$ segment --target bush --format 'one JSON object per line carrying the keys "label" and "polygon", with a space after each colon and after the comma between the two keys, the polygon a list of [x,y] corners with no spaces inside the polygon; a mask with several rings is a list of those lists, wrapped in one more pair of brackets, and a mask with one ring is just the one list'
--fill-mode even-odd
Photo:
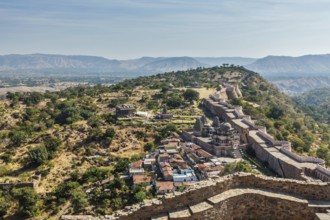
{"label": "bush", "polygon": [[128,170],[129,160],[127,159],[120,159],[115,165],[115,172],[128,172]]}
{"label": "bush", "polygon": [[44,141],[44,145],[48,152],[51,157],[52,157],[62,143],[63,142],[59,139],[52,137],[46,137],[45,139],[44,137],[43,143]]}
{"label": "bush", "polygon": [[82,178],[83,180],[83,182],[95,182],[99,180],[102,180],[108,177],[109,177],[110,173],[111,173],[109,169],[103,169],[94,167],[90,167],[92,168],[87,169],[85,173],[84,173]]}
{"label": "bush", "polygon": [[3,166],[0,166],[0,177],[2,177],[8,175],[11,171],[10,167],[7,165]]}
{"label": "bush", "polygon": [[146,197],[146,193],[143,191],[137,191],[139,192],[135,193],[134,198],[137,202],[142,202]]}
{"label": "bush", "polygon": [[11,162],[12,160],[12,155],[7,153],[5,153],[1,155],[0,158],[2,160],[7,164]]}
{"label": "bush", "polygon": [[193,101],[197,101],[199,98],[199,94],[200,96],[199,92],[196,91],[192,89],[187,89],[183,94],[184,99],[191,102]]}
{"label": "bush", "polygon": [[237,172],[252,172],[252,168],[250,164],[248,162],[241,160],[242,161],[229,163],[225,166],[223,173],[221,174],[225,175],[230,174]]}
{"label": "bush", "polygon": [[166,100],[166,105],[173,108],[177,108],[181,106],[183,104],[183,100],[178,96],[174,96]]}
{"label": "bush", "polygon": [[154,148],[154,144],[150,142],[148,144],[147,142],[144,146],[144,151],[149,152],[151,152]]}
{"label": "bush", "polygon": [[2,192],[1,190],[0,203],[0,215],[1,217],[5,216],[7,212],[10,207],[10,206],[7,200],[2,196]]}
{"label": "bush", "polygon": [[280,108],[276,106],[272,106],[274,107],[271,107],[269,111],[266,114],[267,117],[275,119],[279,119],[284,115],[284,111]]}
{"label": "bush", "polygon": [[25,188],[15,189],[13,191],[14,196],[18,201],[19,205],[19,209],[21,213],[30,217],[36,216],[38,212],[37,201],[38,203],[39,198],[38,194],[31,188],[23,187]]}
{"label": "bush", "polygon": [[72,195],[72,190],[73,190],[80,187],[80,184],[78,182],[70,181],[57,186],[57,188],[55,190],[55,195],[57,198],[58,199],[62,198],[66,198],[66,199],[71,197]]}
{"label": "bush", "polygon": [[46,148],[44,147],[46,146],[41,145],[41,146],[33,148],[28,151],[28,159],[31,165],[40,165],[44,163],[48,160],[48,153]]}
{"label": "bush", "polygon": [[86,195],[80,188],[72,191],[72,204],[73,208],[76,213],[82,210],[83,210],[83,208],[87,207],[89,203],[88,204],[88,200]]}
{"label": "bush", "polygon": [[112,138],[111,139],[115,136],[116,132],[114,128],[111,127],[111,128],[106,129],[106,131],[104,135],[104,137],[108,138]]}
{"label": "bush", "polygon": [[11,145],[14,147],[18,147],[23,143],[26,138],[26,136],[27,136],[25,132],[21,131],[14,131],[9,133],[9,137],[11,142]]}
{"label": "bush", "polygon": [[148,102],[147,107],[149,110],[156,109],[158,108],[158,101],[156,100],[152,100]]}

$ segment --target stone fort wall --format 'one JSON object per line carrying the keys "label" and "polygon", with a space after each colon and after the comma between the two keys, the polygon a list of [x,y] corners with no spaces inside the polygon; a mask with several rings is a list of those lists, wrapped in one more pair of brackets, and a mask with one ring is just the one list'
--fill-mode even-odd
{"label": "stone fort wall", "polygon": [[[145,201],[144,205],[135,205],[117,213],[117,216],[112,216],[112,218],[127,220],[140,219],[150,219],[150,217],[162,214],[169,215],[171,220],[179,217],[182,219],[222,219],[245,218],[249,217],[257,219],[285,219],[310,219],[317,212],[326,211],[321,207],[310,205],[308,201],[328,201],[330,207],[330,183],[300,181],[296,180],[280,179],[240,173],[219,178],[213,180],[201,181],[194,188],[182,193],[177,193],[174,195],[166,195],[162,200]],[[191,207],[197,204],[196,213],[193,213]],[[178,214],[172,211],[183,209],[181,213]],[[183,210],[190,206],[190,211]],[[275,215],[275,218],[266,218],[268,217]],[[211,199],[218,196],[219,198]],[[276,217],[279,212],[281,214]]]}

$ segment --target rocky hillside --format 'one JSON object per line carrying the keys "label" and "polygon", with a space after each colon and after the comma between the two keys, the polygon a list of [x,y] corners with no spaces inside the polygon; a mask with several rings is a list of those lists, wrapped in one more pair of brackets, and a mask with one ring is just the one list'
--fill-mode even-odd
{"label": "rocky hillside", "polygon": [[300,95],[294,97],[294,100],[304,106],[306,112],[317,120],[326,122],[326,123],[330,124],[330,87],[326,87],[328,88],[317,89],[306,92]]}
{"label": "rocky hillside", "polygon": [[327,144],[330,137],[327,133],[328,125],[318,123],[314,121],[312,113],[309,118],[304,111],[306,109],[301,104],[297,104],[289,97],[282,93],[273,85],[268,82],[257,73],[253,72],[242,67],[214,67],[212,68],[199,68],[195,70],[181,71],[173,73],[158,74],[154,76],[142,77],[130,80],[126,80],[116,85],[117,89],[124,89],[133,90],[137,88],[150,89],[161,89],[166,91],[169,84],[173,84],[176,88],[200,86],[210,88],[216,88],[223,83],[238,83],[243,93],[243,99],[232,100],[233,104],[243,106],[244,112],[249,115],[258,120],[258,125],[266,126],[269,133],[279,140],[290,140],[293,144],[293,148],[298,152],[313,155],[315,155],[317,149],[320,145]]}
{"label": "rocky hillside", "polygon": [[[259,74],[238,66],[224,67],[202,68],[141,77],[109,86],[81,86],[57,92],[36,93],[8,93],[7,99],[0,101],[0,182],[25,183],[30,187],[14,188],[8,191],[0,189],[0,217],[7,219],[58,219],[61,214],[79,214],[106,215],[147,198],[152,198],[154,192],[143,187],[133,187],[132,182],[123,180],[120,174],[127,175],[129,163],[138,160],[157,146],[162,139],[193,126],[194,119],[207,111],[200,105],[202,97],[213,92],[224,83],[238,84],[243,94],[243,98],[231,100],[232,104],[241,105],[245,113],[258,120],[258,125],[266,126],[269,133],[277,139],[291,141],[294,150],[302,154],[320,157],[330,162],[330,154],[327,146],[330,139],[328,126],[316,122],[293,104],[292,100],[262,78]],[[155,113],[166,104],[170,113],[176,115],[169,121],[149,120],[141,117],[125,118],[117,118],[115,107],[120,104],[132,104],[140,111]],[[36,183],[34,189],[30,186],[32,181]]]}
{"label": "rocky hillside", "polygon": [[313,76],[309,77],[302,77],[285,79],[275,80],[271,82],[276,85],[279,89],[287,94],[292,95],[303,93],[311,90],[330,87],[330,77],[328,76]]}

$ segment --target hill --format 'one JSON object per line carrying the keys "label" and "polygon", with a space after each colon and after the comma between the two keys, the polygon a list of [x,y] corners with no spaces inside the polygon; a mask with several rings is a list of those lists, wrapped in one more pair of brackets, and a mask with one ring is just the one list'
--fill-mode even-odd
{"label": "hill", "polygon": [[0,56],[0,71],[3,72],[7,71],[28,70],[33,70],[37,71],[46,70],[58,70],[77,71],[81,70],[92,71],[98,71],[103,72],[109,69],[113,69],[113,71],[118,71],[120,62],[115,60],[109,60],[101,57],[91,56],[73,56],[57,55],[35,54],[29,55],[8,55]]}
{"label": "hill", "polygon": [[291,76],[289,77],[315,76],[330,76],[330,54],[326,54],[324,55],[307,55],[298,57],[280,56],[268,56],[264,58],[258,60],[251,64],[245,65],[245,67],[249,69],[257,72],[261,74],[266,77],[284,77]]}
{"label": "hill", "polygon": [[294,97],[294,100],[301,104],[303,107],[304,105],[304,111],[306,112],[317,120],[320,121],[330,124],[330,89],[329,87],[327,88],[315,89]]}
{"label": "hill", "polygon": [[172,58],[168,58],[157,60],[153,62],[148,63],[143,66],[142,66],[141,70],[145,72],[154,73],[168,72],[182,70],[192,69],[196,69],[197,67],[208,66],[207,64],[200,63],[200,62],[193,58],[187,57],[174,57]]}
{"label": "hill", "polygon": [[279,89],[287,94],[293,95],[302,93],[307,92],[311,90],[330,87],[330,76],[311,76],[309,77],[296,77],[298,78],[293,77],[285,79],[281,79],[272,81]]}
{"label": "hill", "polygon": [[[34,188],[25,187],[6,191],[0,191],[0,215],[14,219],[21,219],[21,216],[37,219],[60,218],[57,216],[65,213],[70,214],[89,213],[93,215],[108,215],[124,207],[155,196],[152,189],[142,186],[135,187],[130,180],[124,180],[128,173],[128,164],[140,159],[161,143],[162,140],[193,126],[195,119],[208,112],[200,106],[201,98],[211,94],[224,83],[238,84],[243,94],[243,98],[230,100],[232,104],[243,106],[243,111],[257,121],[259,125],[266,126],[268,132],[278,140],[288,140],[292,142],[293,149],[301,154],[324,157],[328,162],[329,153],[326,147],[319,149],[330,141],[328,126],[316,122],[295,106],[291,99],[280,92],[277,88],[266,81],[258,74],[239,66],[226,67],[200,68],[142,77],[127,80],[111,86],[80,86],[57,92],[8,93],[6,99],[0,102],[0,181],[12,183],[27,183],[30,187],[32,181],[36,181]],[[122,104],[130,104],[140,111],[149,113],[149,118],[139,117],[119,118],[116,114],[116,106]],[[173,118],[162,121],[156,120],[155,116],[165,103]],[[185,92],[194,89],[192,98]]]}
{"label": "hill", "polygon": [[202,63],[203,63],[207,64],[211,66],[221,66],[224,64],[231,64],[244,66],[245,65],[251,64],[257,60],[256,58],[237,57],[195,57],[193,58]]}

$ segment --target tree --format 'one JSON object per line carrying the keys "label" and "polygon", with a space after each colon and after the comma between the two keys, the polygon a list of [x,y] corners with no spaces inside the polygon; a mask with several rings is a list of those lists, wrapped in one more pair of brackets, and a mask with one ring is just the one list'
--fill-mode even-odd
{"label": "tree", "polygon": [[166,105],[173,108],[177,108],[181,106],[183,104],[183,100],[178,96],[176,95],[172,97],[167,99],[166,101]]}
{"label": "tree", "polygon": [[123,204],[122,198],[118,197],[120,198],[115,198],[112,200],[113,208],[115,209],[119,209]]}
{"label": "tree", "polygon": [[176,125],[172,123],[169,123],[159,131],[159,134],[163,137],[169,136],[172,132],[176,132],[177,130],[177,129]]}
{"label": "tree", "polygon": [[73,190],[71,194],[72,194],[72,205],[75,212],[78,212],[82,210],[89,204],[88,201],[86,194],[80,189],[82,188],[78,188],[78,189]]}
{"label": "tree", "polygon": [[80,184],[77,182],[71,181],[58,185],[57,188],[55,190],[55,197],[56,195],[57,199],[64,198],[70,198],[72,195],[72,190],[73,190],[80,187]]}
{"label": "tree", "polygon": [[0,217],[1,217],[5,216],[7,212],[10,207],[9,200],[8,202],[5,196],[4,198],[3,192],[4,191],[0,190]]}
{"label": "tree", "polygon": [[154,146],[154,144],[150,142],[148,144],[147,142],[144,146],[144,151],[149,152],[151,152],[153,150]]}
{"label": "tree", "polygon": [[83,179],[84,182],[96,182],[98,180],[102,180],[108,177],[110,174],[111,173],[109,169],[103,169],[95,167],[90,167],[92,168],[87,169],[83,175],[82,179]]}
{"label": "tree", "polygon": [[15,189],[13,191],[14,196],[18,201],[19,205],[19,209],[22,213],[22,214],[26,215],[30,217],[36,216],[36,215],[38,211],[37,203],[39,199],[39,197],[37,193],[32,188],[24,187],[25,188]]}
{"label": "tree", "polygon": [[28,159],[32,165],[40,165],[44,163],[48,160],[48,153],[46,147],[42,145],[37,147],[36,147],[29,150],[28,153]]}
{"label": "tree", "polygon": [[156,100],[152,100],[148,102],[147,107],[149,110],[152,109],[157,109],[158,107],[158,101]]}
{"label": "tree", "polygon": [[1,155],[0,158],[2,160],[7,164],[11,162],[12,160],[12,155],[7,153],[5,153]]}
{"label": "tree", "polygon": [[128,170],[129,160],[127,159],[120,159],[115,165],[115,172],[127,172]]}
{"label": "tree", "polygon": [[104,136],[108,138],[112,138],[111,139],[115,136],[116,132],[114,128],[110,127],[111,128],[106,129],[105,135]]}
{"label": "tree", "polygon": [[21,131],[13,131],[9,133],[9,137],[11,142],[11,144],[13,147],[17,147],[21,145],[25,139],[27,135],[26,134],[25,132]]}
{"label": "tree", "polygon": [[145,192],[141,190],[142,191],[137,191],[139,192],[135,193],[134,198],[137,202],[142,202],[146,197],[146,193]]}
{"label": "tree", "polygon": [[54,156],[52,155],[57,151],[59,147],[62,143],[62,141],[60,139],[52,137],[45,137],[43,141],[44,143],[44,145],[48,152],[50,156]]}
{"label": "tree", "polygon": [[107,123],[112,124],[116,124],[117,120],[117,116],[115,115],[111,115],[113,114],[110,113],[102,115],[103,119],[104,118]]}
{"label": "tree", "polygon": [[192,89],[187,89],[183,94],[184,99],[190,102],[195,101],[197,101],[199,98],[199,94],[200,96],[199,92],[196,91]]}
{"label": "tree", "polygon": [[305,143],[298,137],[296,136],[291,136],[290,138],[289,136],[289,141],[291,142],[293,149],[294,149],[299,152],[303,152],[304,150]]}
{"label": "tree", "polygon": [[271,107],[269,111],[266,114],[267,117],[275,119],[279,119],[284,115],[284,111],[280,108],[276,106],[272,106],[274,107]]}
{"label": "tree", "polygon": [[237,172],[252,172],[252,168],[250,164],[247,162],[242,160],[238,162],[236,162],[228,163],[225,167],[222,174],[224,175],[231,174]]}
{"label": "tree", "polygon": [[318,149],[317,149],[316,153],[317,157],[324,159],[328,159],[326,158],[329,157],[329,148],[325,146],[322,146]]}

